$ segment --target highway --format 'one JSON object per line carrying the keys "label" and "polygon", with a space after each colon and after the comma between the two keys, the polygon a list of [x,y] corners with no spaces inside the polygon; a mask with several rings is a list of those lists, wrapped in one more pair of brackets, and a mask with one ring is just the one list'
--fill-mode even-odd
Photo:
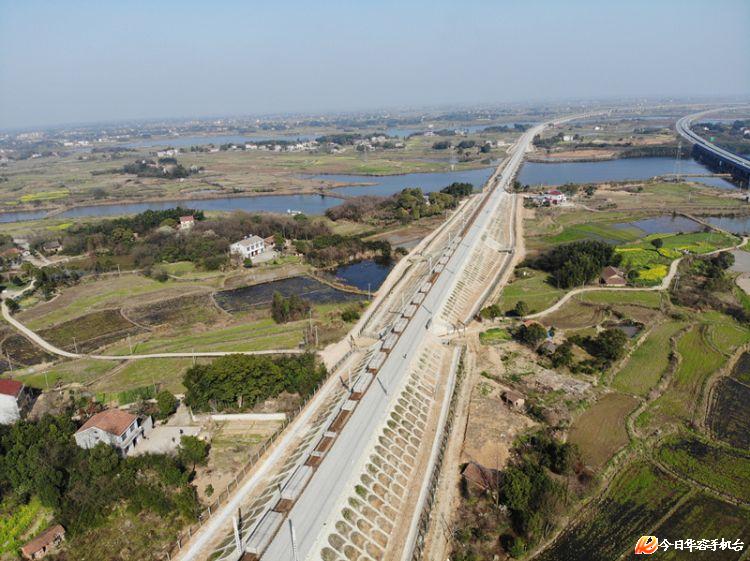
{"label": "highway", "polygon": [[[458,281],[476,245],[482,241],[482,236],[495,212],[505,199],[516,196],[507,192],[506,188],[513,179],[534,136],[543,130],[545,124],[530,129],[518,141],[499,175],[483,196],[487,198],[486,203],[453,254],[443,272],[438,278],[377,374],[377,381],[364,396],[289,514],[294,529],[297,560],[309,559],[325,545],[324,541],[343,505],[343,501],[356,482],[361,469],[385,422],[395,399],[406,382],[409,367],[428,333],[439,328],[430,320],[437,315]],[[285,522],[261,558],[268,561],[294,560],[290,526]],[[505,254],[501,259],[511,259],[510,254]]]}
{"label": "highway", "polygon": [[685,116],[678,120],[676,124],[676,128],[677,132],[691,143],[699,145],[719,157],[733,164],[750,172],[750,160],[719,147],[692,131],[690,127],[693,121],[706,115],[712,113],[726,109],[727,108],[720,108],[718,109],[713,109]]}

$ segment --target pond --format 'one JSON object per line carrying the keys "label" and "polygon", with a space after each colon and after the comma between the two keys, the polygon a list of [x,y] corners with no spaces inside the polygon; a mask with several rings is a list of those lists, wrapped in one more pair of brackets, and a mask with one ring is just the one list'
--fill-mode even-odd
{"label": "pond", "polygon": [[615,224],[614,227],[624,229],[634,227],[644,232],[644,235],[660,233],[664,234],[679,233],[689,233],[701,231],[703,229],[703,225],[686,217],[677,215],[664,215],[656,217],[648,218],[635,221]]}
{"label": "pond", "polygon": [[[533,185],[559,185],[567,183],[596,183],[608,181],[641,180],[677,172],[676,160],[672,158],[655,157],[653,158],[631,158],[592,162],[561,162],[549,163],[525,162],[517,179],[522,183]],[[685,174],[703,174],[712,172],[693,159],[679,161],[679,172]],[[685,180],[700,182],[714,187],[731,189],[737,188],[725,179],[714,177],[693,177]]]}
{"label": "pond", "polygon": [[300,276],[229,290],[221,291],[214,294],[214,299],[220,307],[228,312],[242,312],[270,306],[275,292],[280,292],[285,298],[295,294],[305,300],[315,304],[337,303],[363,299],[367,297],[336,289],[315,279],[305,276]]}
{"label": "pond", "polygon": [[740,216],[736,217],[720,216],[710,216],[702,218],[707,222],[719,228],[738,235],[742,235],[750,232],[750,216]]}
{"label": "pond", "polygon": [[387,262],[371,260],[363,260],[356,262],[340,266],[333,271],[333,275],[339,280],[349,285],[364,291],[377,291],[388,275],[393,267],[393,262]]}
{"label": "pond", "polygon": [[494,170],[494,166],[479,169],[430,173],[415,173],[399,175],[379,176],[369,176],[338,174],[306,176],[306,178],[329,182],[357,184],[369,184],[365,186],[355,186],[335,188],[331,191],[348,196],[375,195],[380,196],[389,196],[399,192],[404,189],[418,187],[425,193],[437,191],[455,182],[465,182],[473,184],[476,190],[480,190]]}

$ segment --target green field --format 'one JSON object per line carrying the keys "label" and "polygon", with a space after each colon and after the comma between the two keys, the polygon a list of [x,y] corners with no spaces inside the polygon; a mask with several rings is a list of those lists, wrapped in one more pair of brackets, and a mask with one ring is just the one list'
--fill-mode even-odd
{"label": "green field", "polygon": [[512,310],[518,301],[524,301],[527,305],[530,313],[541,311],[551,306],[565,294],[565,290],[556,288],[547,282],[548,274],[542,271],[523,268],[516,271],[514,280],[505,286],[499,298],[498,303],[503,311]]}
{"label": "green field", "polygon": [[750,454],[725,446],[716,445],[692,435],[681,437],[670,437],[660,448],[658,452],[658,459],[686,479],[695,481],[712,489],[737,498],[745,502],[750,502]]}
{"label": "green field", "polygon": [[654,327],[643,342],[633,351],[624,366],[615,374],[612,385],[616,389],[623,392],[642,396],[646,396],[657,383],[669,364],[670,346],[669,339],[685,326],[685,322],[669,321]]}

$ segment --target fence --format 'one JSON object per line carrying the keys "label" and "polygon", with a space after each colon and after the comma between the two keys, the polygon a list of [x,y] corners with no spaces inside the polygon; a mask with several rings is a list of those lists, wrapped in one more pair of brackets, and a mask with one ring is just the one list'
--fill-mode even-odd
{"label": "fence", "polygon": [[210,505],[205,508],[197,517],[197,521],[186,528],[180,533],[174,546],[159,559],[170,561],[179,554],[183,546],[202,526],[228,499],[232,491],[236,490],[240,483],[285,429],[317,394],[321,388],[340,367],[353,353],[355,349],[349,349],[341,359],[337,362],[329,372],[328,376],[319,382],[315,388],[292,414],[288,416],[243,466],[236,474],[234,478]]}
{"label": "fence", "polygon": [[455,411],[461,385],[465,374],[464,362],[466,349],[464,348],[459,362],[457,375],[450,402],[449,409],[436,460],[429,480],[427,496],[419,519],[417,535],[411,555],[411,561],[421,561],[424,552],[425,538],[429,530],[431,510],[434,503],[437,487],[439,480],[445,451],[452,429],[455,417]]}

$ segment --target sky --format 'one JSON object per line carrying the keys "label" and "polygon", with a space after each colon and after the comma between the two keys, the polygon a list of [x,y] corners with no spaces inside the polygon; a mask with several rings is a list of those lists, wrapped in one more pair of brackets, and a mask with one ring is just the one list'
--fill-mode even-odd
{"label": "sky", "polygon": [[750,92],[750,0],[577,0],[345,1],[113,0],[79,1],[0,0],[0,129],[115,120],[350,111],[402,107],[634,97],[748,96]]}

